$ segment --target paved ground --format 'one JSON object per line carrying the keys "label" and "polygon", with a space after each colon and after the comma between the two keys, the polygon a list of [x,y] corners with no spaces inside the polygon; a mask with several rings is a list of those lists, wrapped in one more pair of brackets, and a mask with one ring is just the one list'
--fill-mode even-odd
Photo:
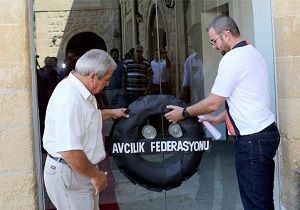
{"label": "paved ground", "polygon": [[[168,191],[158,192],[153,192],[131,183],[116,167],[111,157],[107,161],[103,161],[100,167],[109,172],[109,185],[106,191],[102,193],[100,198],[101,202],[101,210],[177,210],[243,210],[239,195],[234,166],[234,159],[233,155],[234,145],[231,140],[223,141],[214,142],[210,151],[204,154],[200,165],[199,171],[186,181],[179,187]],[[275,169],[275,185],[274,190],[275,204],[275,208],[279,210],[278,168]],[[45,210],[55,209],[51,203],[45,190]],[[47,156],[43,155],[43,162]]]}
{"label": "paved ground", "polygon": [[113,173],[116,181],[115,186],[115,193],[117,201],[121,210],[171,210],[192,210],[197,209],[202,210],[238,210],[243,209],[242,206],[239,195],[234,166],[233,147],[233,142],[227,141],[220,141],[218,142],[214,142],[210,151],[205,153],[203,156],[199,170],[196,174],[186,181],[179,187],[168,191],[158,192],[152,192],[132,183],[118,170],[113,167]]}
{"label": "paved ground", "polygon": [[[113,162],[112,157],[101,167],[109,168],[111,164],[111,170],[110,185],[106,192],[103,192],[101,200],[102,204],[106,204],[117,203],[120,210],[207,210],[243,210],[239,195],[234,166],[233,148],[234,144],[230,141],[214,141],[210,151],[204,153],[200,166],[199,171],[186,181],[179,187],[171,190],[160,192],[154,192],[133,184],[119,171]],[[46,194],[45,199],[46,209],[54,209]]]}

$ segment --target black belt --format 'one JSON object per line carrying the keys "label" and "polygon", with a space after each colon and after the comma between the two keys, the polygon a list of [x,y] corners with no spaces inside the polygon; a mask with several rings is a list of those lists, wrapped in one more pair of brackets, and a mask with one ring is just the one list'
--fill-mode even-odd
{"label": "black belt", "polygon": [[60,163],[67,164],[68,164],[63,158],[55,157],[51,156],[53,155],[48,154],[50,158],[51,158],[56,161]]}

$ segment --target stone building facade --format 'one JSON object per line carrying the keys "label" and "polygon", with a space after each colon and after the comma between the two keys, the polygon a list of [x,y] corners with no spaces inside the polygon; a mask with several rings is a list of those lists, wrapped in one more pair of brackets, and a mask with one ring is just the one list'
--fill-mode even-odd
{"label": "stone building facade", "polygon": [[[156,35],[156,19],[155,12],[156,14],[155,0],[143,1],[144,0],[136,1],[124,1],[120,0],[121,14],[122,24],[123,46],[122,44],[123,54],[138,44],[142,45],[144,48],[144,55],[146,59],[151,60],[153,57],[154,51],[157,47],[157,39],[155,39]],[[176,56],[180,54],[175,51],[175,47],[180,47],[177,44],[176,40],[178,36],[176,34],[176,25],[172,24],[172,22],[175,18],[175,10],[168,9],[164,6],[162,1],[158,1],[158,10],[159,30],[161,31],[160,38],[163,39],[164,34],[164,44],[162,39],[160,41],[160,45],[168,50],[170,61],[175,64],[177,60],[181,60]],[[172,80],[176,80],[175,76],[176,74],[176,67],[171,69]],[[141,21],[136,20],[135,16],[137,12],[141,15],[142,19]],[[173,89],[178,91],[179,82],[176,86],[174,83]],[[134,5],[135,3],[138,10],[134,11]],[[138,27],[133,24],[137,23]],[[182,61],[184,58],[182,56]]]}
{"label": "stone building facade", "polygon": [[0,158],[0,209],[37,209],[37,196],[35,167],[34,162],[33,117],[34,113],[32,104],[32,77],[30,47],[29,14],[28,1],[1,1],[2,10],[0,20],[0,28],[3,38],[0,44],[1,48],[1,59],[0,70],[1,74],[0,85],[0,143],[1,147]]}
{"label": "stone building facade", "polygon": [[[37,172],[39,166],[36,159],[37,118],[37,105],[34,61],[35,56],[33,47],[36,46],[36,51],[40,51],[40,59],[47,55],[56,56],[62,61],[65,52],[61,48],[60,43],[67,42],[76,34],[87,30],[97,34],[105,41],[108,49],[117,46],[121,46],[121,40],[112,37],[115,28],[105,21],[112,21],[118,24],[115,3],[109,12],[102,12],[103,6],[109,5],[110,0],[96,6],[90,2],[92,17],[105,20],[103,25],[94,20],[82,20],[78,17],[86,17],[86,11],[75,11],[73,19],[69,19],[70,9],[76,2],[80,7],[80,1],[64,1],[65,10],[56,8],[59,1],[50,1],[57,4],[51,4],[52,12],[44,12],[43,7],[48,1],[35,1],[35,9],[39,14],[33,12],[33,2],[22,0],[1,0],[0,29],[3,38],[0,42],[0,143],[0,209],[38,209],[41,196],[38,186],[40,178]],[[300,121],[300,99],[299,95],[300,85],[300,74],[298,70],[300,66],[300,48],[298,40],[300,32],[300,0],[273,0],[271,3],[273,19],[275,48],[274,50],[276,75],[278,118],[282,140],[279,153],[280,189],[281,209],[296,210],[300,209],[300,175],[295,172],[300,166],[300,131],[299,127]],[[169,25],[166,17],[165,22],[167,27],[168,45],[173,45],[175,30],[176,37],[181,31]],[[50,25],[39,27],[43,30],[34,34],[32,19],[35,13],[36,24],[42,24],[41,18]],[[148,17],[151,1],[147,4],[139,8],[144,17]],[[141,34],[141,44],[147,45],[147,34]],[[173,19],[175,14],[170,11],[160,11]],[[144,22],[140,27],[147,27],[147,18]],[[63,27],[69,20],[71,28]],[[173,60],[179,59],[177,54],[172,56]],[[178,23],[180,25],[180,17],[176,16]],[[52,18],[60,19],[59,24]],[[58,37],[54,44],[53,37]],[[130,47],[124,46],[123,50]],[[131,11],[125,11],[127,15]],[[130,19],[130,15],[126,18]]]}
{"label": "stone building facade", "polygon": [[46,56],[54,56],[58,58],[59,64],[62,64],[66,55],[67,45],[72,38],[78,34],[88,32],[97,35],[104,43],[103,49],[108,50],[121,47],[120,34],[119,27],[120,29],[119,17],[119,6],[117,0],[110,1],[104,0],[99,1],[95,0],[86,2],[78,0],[59,1],[51,2],[43,0],[34,1],[35,34],[36,50],[39,56],[38,62],[42,64]]}

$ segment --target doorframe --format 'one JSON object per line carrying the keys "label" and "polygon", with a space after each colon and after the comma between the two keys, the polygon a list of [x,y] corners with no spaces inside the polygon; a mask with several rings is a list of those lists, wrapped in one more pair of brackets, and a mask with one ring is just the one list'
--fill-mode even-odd
{"label": "doorframe", "polygon": [[[265,1],[257,0],[252,0],[253,13],[254,25],[254,31],[255,47],[261,52],[264,57],[267,64],[269,71],[270,90],[271,111],[275,114],[277,123],[279,121],[278,108],[278,88],[276,75],[275,52],[275,41],[274,37],[275,33],[274,20],[274,14],[273,7],[274,9],[274,4],[272,0],[263,0]],[[279,145],[278,151],[275,157],[275,166],[274,189],[274,196],[273,194],[275,209],[282,209],[281,203],[280,186],[280,162],[281,146]]]}
{"label": "doorframe", "polygon": [[38,209],[42,210],[45,209],[45,201],[44,197],[43,178],[42,163],[41,148],[41,140],[40,142],[41,137],[39,125],[38,102],[37,84],[36,75],[36,56],[34,36],[34,15],[33,0],[27,0],[28,12],[28,28],[29,38],[30,56],[31,60],[30,65],[31,69],[32,95],[32,113],[33,135],[33,142],[34,156],[36,183],[37,201],[38,205]]}

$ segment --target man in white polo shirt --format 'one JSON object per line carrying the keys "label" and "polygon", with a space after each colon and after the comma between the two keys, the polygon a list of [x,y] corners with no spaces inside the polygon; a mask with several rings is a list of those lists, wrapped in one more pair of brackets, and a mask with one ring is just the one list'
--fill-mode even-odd
{"label": "man in white polo shirt", "polygon": [[176,122],[190,116],[195,116],[203,114],[207,114],[217,110],[225,103],[226,110],[217,116],[207,116],[206,120],[215,123],[226,122],[228,133],[236,137],[236,147],[235,154],[236,170],[240,192],[242,202],[245,210],[274,210],[273,195],[274,169],[274,157],[280,141],[279,133],[275,121],[274,115],[270,110],[268,71],[267,66],[262,56],[252,45],[248,45],[246,41],[241,37],[238,27],[232,18],[228,16],[222,15],[213,19],[207,29],[210,37],[210,42],[214,48],[224,55],[220,62],[217,76],[210,95],[205,99],[185,108],[170,105],[166,107],[172,110],[164,116],[171,122]]}
{"label": "man in white polo shirt", "polygon": [[171,63],[168,56],[168,53],[166,49],[161,49],[160,52],[160,57],[159,54],[158,49],[155,49],[155,53],[154,58],[151,62],[152,76],[152,94],[170,94],[171,90],[170,83],[170,73]]}
{"label": "man in white polo shirt", "polygon": [[123,108],[111,110],[99,110],[94,95],[98,93],[107,85],[116,65],[113,59],[104,51],[95,49],[87,52],[79,58],[76,64],[75,70],[70,73],[68,77],[59,83],[51,96],[47,109],[45,123],[45,129],[43,139],[43,145],[48,154],[45,165],[44,174],[45,186],[50,199],[58,210],[95,210],[99,209],[99,192],[103,191],[107,185],[106,173],[98,169],[97,164],[105,158],[105,153],[102,136],[102,121],[110,117],[118,118],[121,117],[128,117],[125,113],[126,109]]}

